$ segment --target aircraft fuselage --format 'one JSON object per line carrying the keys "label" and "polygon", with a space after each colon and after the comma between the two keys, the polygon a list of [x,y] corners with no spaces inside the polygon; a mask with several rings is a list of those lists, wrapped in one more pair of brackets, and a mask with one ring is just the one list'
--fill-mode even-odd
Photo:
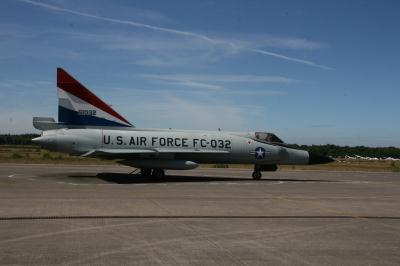
{"label": "aircraft fuselage", "polygon": [[51,150],[81,155],[94,150],[111,150],[116,152],[125,150],[134,151],[149,151],[149,153],[138,153],[135,157],[140,158],[193,160],[197,163],[233,163],[256,164],[309,164],[309,159],[308,152],[279,146],[262,143],[251,138],[218,131],[197,132],[193,131],[157,130],[153,131],[133,130],[82,129],[59,129],[53,130],[45,131],[42,136],[34,140],[44,147]]}

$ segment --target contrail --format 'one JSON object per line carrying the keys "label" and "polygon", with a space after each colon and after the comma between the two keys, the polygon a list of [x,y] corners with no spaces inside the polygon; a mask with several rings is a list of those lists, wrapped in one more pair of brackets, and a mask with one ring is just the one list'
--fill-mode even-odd
{"label": "contrail", "polygon": [[205,35],[192,32],[162,27],[141,23],[133,21],[124,20],[101,16],[60,7],[49,4],[34,1],[30,0],[16,0],[23,2],[33,5],[42,7],[50,10],[67,13],[79,16],[100,20],[108,22],[121,24],[135,27],[140,28],[144,28],[152,30],[157,31],[196,38],[214,44],[222,44],[238,49],[250,51],[256,53],[273,57],[293,62],[295,62],[311,66],[329,70],[334,70],[334,68],[322,65],[309,61],[287,56],[280,54],[259,49],[255,49],[251,48],[241,47],[232,42],[211,38]]}
{"label": "contrail", "polygon": [[335,70],[334,68],[318,64],[314,63],[310,61],[300,59],[296,58],[290,57],[283,55],[267,51],[259,49],[249,49],[252,51],[258,53],[275,57],[290,61],[296,62],[312,66],[317,67],[324,69],[331,70]]}

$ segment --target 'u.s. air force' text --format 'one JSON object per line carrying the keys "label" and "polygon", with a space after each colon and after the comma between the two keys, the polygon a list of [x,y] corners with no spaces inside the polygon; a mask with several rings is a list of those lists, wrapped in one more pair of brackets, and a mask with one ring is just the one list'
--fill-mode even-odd
{"label": "'u.s. air force' text", "polygon": [[181,147],[206,148],[210,148],[231,149],[231,140],[215,139],[202,139],[194,138],[192,139],[175,137],[177,138],[165,137],[154,137],[134,136],[128,137],[120,136],[116,136],[114,142],[111,136],[107,135],[103,135],[103,144],[110,145],[123,145],[136,146],[169,147]]}

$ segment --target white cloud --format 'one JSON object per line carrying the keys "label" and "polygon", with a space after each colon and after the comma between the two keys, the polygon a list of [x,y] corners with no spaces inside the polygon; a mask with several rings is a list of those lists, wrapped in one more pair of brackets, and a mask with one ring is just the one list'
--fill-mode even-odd
{"label": "white cloud", "polygon": [[[118,19],[107,17],[60,7],[45,3],[28,0],[18,0],[26,3],[59,12],[62,12],[74,15],[103,21],[113,23],[121,24],[144,29],[186,37],[197,39],[209,44],[221,47],[223,47],[231,52],[242,50],[269,56],[284,60],[303,64],[324,69],[333,70],[333,68],[312,62],[312,61],[301,59],[265,50],[266,49],[254,48],[241,45],[241,44],[226,40],[217,38],[212,38],[203,34],[195,33],[195,32],[179,30],[171,28],[161,27],[129,20]],[[303,45],[310,45],[310,43],[301,43],[292,41],[290,45],[299,47],[299,44]],[[287,47],[289,42],[285,41]]]}
{"label": "white cloud", "polygon": [[[166,90],[164,89],[158,89],[150,88],[152,89],[140,88],[119,87],[111,86],[96,86],[96,88],[100,88],[104,90],[103,95],[108,95],[115,98],[115,95],[123,95],[135,93],[140,93],[140,97],[146,98],[152,95],[156,94],[160,97],[171,96],[178,96],[183,94],[191,96],[206,96],[218,95],[225,98],[232,95],[247,96],[283,96],[289,94],[285,91],[280,90],[262,89],[250,89],[246,88],[245,90],[241,89],[225,88],[221,89],[201,90],[186,90],[185,87],[179,88],[178,87],[171,89]],[[126,97],[122,96],[122,100],[126,99]],[[125,104],[122,101],[121,104]]]}
{"label": "white cloud", "polygon": [[151,56],[145,59],[141,59],[134,62],[132,63],[134,64],[148,66],[169,66],[174,65],[171,60],[167,60]]}
{"label": "white cloud", "polygon": [[231,37],[230,41],[252,49],[272,48],[292,50],[312,50],[325,48],[328,46],[322,43],[309,40],[303,38],[283,36],[276,36],[261,34],[263,35],[257,34],[245,34],[247,35],[242,35],[238,37]]}
{"label": "white cloud", "polygon": [[193,38],[172,36],[168,34],[162,33],[156,35],[152,34],[148,34],[138,31],[130,31],[129,34],[120,31],[106,32],[88,32],[66,31],[53,33],[68,41],[77,42],[81,43],[82,41],[90,43],[112,52],[126,51],[129,56],[125,56],[125,60],[129,58],[128,63],[136,65],[161,67],[180,66],[196,66],[218,61],[235,52],[222,45],[215,45]]}
{"label": "white cloud", "polygon": [[335,70],[334,68],[318,64],[315,63],[310,61],[296,58],[290,57],[276,53],[267,51],[265,50],[258,49],[254,49],[252,50],[258,53],[272,56],[278,58],[290,61],[304,64],[316,67],[323,69],[330,70]]}
{"label": "white cloud", "polygon": [[125,32],[115,32],[97,33],[87,32],[69,31],[67,32],[56,32],[68,38],[87,41],[101,44],[103,48],[111,50],[147,50],[152,51],[167,50],[179,50],[177,49],[192,50],[209,49],[215,47],[209,44],[205,44],[198,40],[190,38],[184,38],[178,39],[173,36],[163,34],[155,36],[136,32],[130,32],[128,36]]}
{"label": "white cloud", "polygon": [[29,81],[27,80],[22,80],[8,79],[10,80],[6,80],[0,81],[0,87],[17,89],[23,87],[39,87],[48,86],[52,84],[50,81],[34,80]]}
{"label": "white cloud", "polygon": [[145,74],[137,74],[140,76],[152,79],[166,80],[171,81],[192,81],[211,82],[234,83],[278,83],[289,84],[297,82],[297,80],[285,77],[279,76],[273,76],[251,75],[227,75],[207,74],[209,75],[201,74],[197,75],[181,74],[167,74],[163,75]]}
{"label": "white cloud", "polygon": [[216,90],[223,91],[225,93],[241,94],[241,93],[250,95],[251,94],[264,94],[273,95],[277,94],[276,91],[260,91],[262,90],[254,91],[247,90],[245,91],[235,91],[232,87],[232,85],[226,87],[226,83],[246,83],[248,88],[248,84],[253,83],[266,83],[289,84],[297,82],[297,80],[291,79],[286,77],[276,76],[243,75],[206,75],[202,74],[198,75],[180,74],[166,74],[162,75],[148,74],[138,74],[137,76],[146,78],[152,81],[156,80],[174,84],[186,87],[192,87],[201,88],[209,90]]}
{"label": "white cloud", "polygon": [[265,89],[261,90],[247,89],[245,90],[230,90],[226,92],[224,92],[224,95],[230,94],[233,95],[252,96],[279,96],[288,95],[288,93],[286,91],[276,90]]}
{"label": "white cloud", "polygon": [[[270,87],[258,86],[258,84],[268,83],[286,85],[299,82],[298,80],[280,76],[244,75],[226,75],[200,74],[196,75],[192,74],[166,74],[162,75],[150,74],[136,74],[137,77],[146,79],[146,83],[139,85],[142,87],[124,87],[109,85],[93,85],[92,88],[101,89],[103,93],[112,92],[113,95],[117,94],[122,95],[135,92],[142,93],[144,98],[148,97],[148,94],[155,94],[162,95],[166,94],[173,95],[191,95],[214,96],[219,95],[224,97],[237,95],[250,96],[281,96],[289,94],[281,89],[275,89]],[[171,84],[177,86],[166,86]],[[160,85],[153,85],[158,83]]]}
{"label": "white cloud", "polygon": [[205,102],[180,98],[175,96],[168,96],[156,101],[150,101],[138,103],[129,108],[129,112],[135,114],[141,114],[140,120],[146,121],[145,123],[154,127],[178,127],[188,129],[196,129],[215,130],[220,128],[228,130],[244,130],[249,124],[245,114],[240,107],[233,106],[225,103],[209,101]]}
{"label": "white cloud", "polygon": [[166,67],[174,66],[184,64],[182,63],[187,62],[181,58],[171,57],[159,56],[157,57],[153,55],[151,55],[146,58],[137,60],[135,60],[132,64],[145,66]]}
{"label": "white cloud", "polygon": [[297,50],[302,49],[311,50],[324,48],[327,46],[324,44],[300,38],[282,37],[267,37],[265,41],[264,45],[272,47],[284,48],[289,49],[293,49]]}
{"label": "white cloud", "polygon": [[210,84],[198,82],[190,80],[175,80],[177,81],[173,81],[177,84],[190,87],[202,88],[212,90],[221,90],[222,88],[221,86],[217,85]]}

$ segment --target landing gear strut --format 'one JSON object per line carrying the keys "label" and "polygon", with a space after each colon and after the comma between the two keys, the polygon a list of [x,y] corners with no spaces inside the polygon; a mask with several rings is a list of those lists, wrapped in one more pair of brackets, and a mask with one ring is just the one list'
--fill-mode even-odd
{"label": "landing gear strut", "polygon": [[263,165],[255,164],[254,167],[254,171],[252,174],[252,176],[254,180],[260,180],[262,176],[261,172],[266,171],[270,172],[277,171],[278,168],[276,164],[269,164]]}
{"label": "landing gear strut", "polygon": [[253,180],[260,180],[262,176],[260,167],[256,165],[254,166],[254,170],[252,174]]}

